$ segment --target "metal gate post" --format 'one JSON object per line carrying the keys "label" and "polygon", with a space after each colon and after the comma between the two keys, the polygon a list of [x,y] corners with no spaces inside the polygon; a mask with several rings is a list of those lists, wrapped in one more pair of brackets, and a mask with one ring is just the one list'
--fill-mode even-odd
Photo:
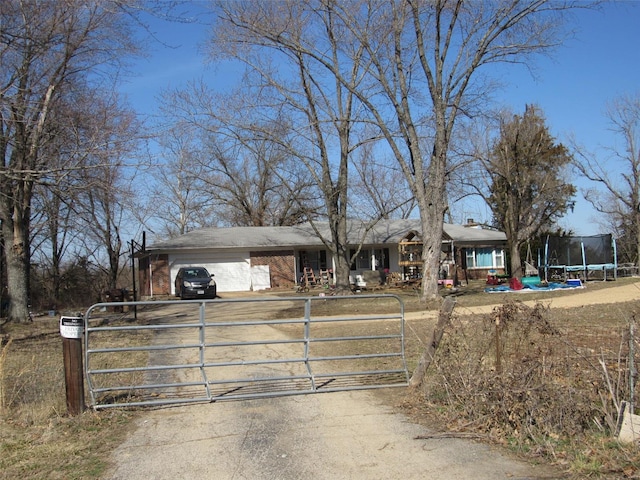
{"label": "metal gate post", "polygon": [[206,340],[205,335],[205,329],[206,325],[205,316],[206,305],[204,302],[200,304],[199,311],[199,340],[200,344],[199,349],[200,371],[204,383],[207,399],[211,401],[212,399],[211,391],[210,386],[205,369],[205,344]]}
{"label": "metal gate post", "polygon": [[305,302],[304,311],[304,359],[305,364],[311,383],[312,391],[316,391],[316,387],[315,380],[311,367],[309,359],[310,347],[310,332],[311,310],[311,301],[308,297]]}

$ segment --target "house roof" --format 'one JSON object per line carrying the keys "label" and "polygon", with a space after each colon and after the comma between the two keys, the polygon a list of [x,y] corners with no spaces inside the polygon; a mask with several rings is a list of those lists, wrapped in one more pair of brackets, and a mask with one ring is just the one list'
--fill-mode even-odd
{"label": "house roof", "polygon": [[[206,228],[195,230],[174,238],[154,243],[148,247],[147,251],[165,251],[199,249],[240,249],[254,248],[258,249],[273,248],[323,247],[322,241],[311,225],[307,223],[296,226],[283,226]],[[381,220],[365,234],[363,245],[397,244],[411,232],[416,232],[420,238],[421,226],[419,220],[406,219],[402,220]],[[489,245],[504,244],[506,237],[503,232],[453,224],[444,224],[443,241],[451,241],[463,245]],[[349,221],[348,226],[348,243],[355,245],[359,244],[365,231],[365,226],[363,222]],[[316,222],[315,226],[324,238],[330,238],[328,222]]]}

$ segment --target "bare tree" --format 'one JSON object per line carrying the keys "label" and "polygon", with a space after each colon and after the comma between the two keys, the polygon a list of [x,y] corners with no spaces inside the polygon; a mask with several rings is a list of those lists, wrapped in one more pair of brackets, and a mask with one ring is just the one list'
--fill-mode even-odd
{"label": "bare tree", "polygon": [[[349,106],[337,112],[327,108],[327,95],[308,95],[309,112],[317,113],[321,107],[333,114],[327,118],[310,115],[305,125],[317,131],[320,125],[334,123],[340,143],[336,150],[347,156],[353,151],[352,128],[364,115],[360,105],[365,107],[369,124],[375,126],[386,140],[407,181],[418,206],[423,230],[423,299],[436,298],[444,215],[447,208],[446,184],[452,168],[449,152],[457,121],[476,113],[491,85],[484,73],[490,64],[526,62],[531,55],[557,45],[562,13],[580,2],[529,0],[508,0],[493,2],[469,2],[461,0],[422,1],[418,0],[339,2],[309,0],[292,2],[253,2],[249,4],[228,1],[222,4],[222,25],[217,30],[216,47],[251,64],[270,87],[291,94],[291,78],[276,78],[274,65],[264,65],[251,51],[266,48],[283,53],[277,68],[290,59],[306,77],[303,87],[328,86],[331,78],[337,83],[330,89],[337,106]],[[344,193],[321,176],[319,183],[328,194],[327,205]],[[339,186],[347,180],[346,165],[337,178]],[[312,139],[322,148],[322,137]]]}
{"label": "bare tree", "polygon": [[259,226],[276,225],[280,226],[301,224],[313,213],[318,200],[312,184],[300,174],[300,170],[280,147],[264,138],[249,138],[257,137],[250,132],[234,129],[228,133],[235,136],[210,138],[207,147],[208,158],[207,173],[203,180],[214,194],[216,203],[221,212],[221,219],[232,225]]}
{"label": "bare tree", "polygon": [[[0,172],[0,213],[7,265],[8,292],[10,299],[9,319],[15,321],[28,321],[31,203],[35,185],[45,177],[58,174],[67,169],[56,163],[52,166],[46,154],[46,145],[55,138],[51,135],[63,115],[56,113],[65,101],[70,105],[75,95],[81,94],[91,72],[95,81],[103,80],[99,67],[115,67],[121,60],[136,49],[128,29],[124,11],[127,4],[119,2],[99,2],[75,0],[61,2],[11,1],[0,2],[0,59],[2,66],[0,73],[0,151],[3,157],[3,167]],[[65,124],[71,129],[76,125],[73,117],[67,117]]]}
{"label": "bare tree", "polygon": [[624,142],[622,149],[610,148],[610,154],[603,160],[598,159],[597,155],[587,152],[584,148],[576,147],[576,159],[575,166],[580,174],[595,183],[596,187],[584,190],[584,196],[594,207],[598,211],[607,215],[613,225],[617,227],[621,240],[632,247],[627,250],[635,250],[629,259],[639,265],[640,259],[640,94],[628,94],[619,97],[608,105],[607,116],[611,123],[613,131],[619,135]]}
{"label": "bare tree", "polygon": [[359,218],[409,218],[416,208],[416,201],[407,186],[404,176],[397,166],[395,161],[382,157],[382,161],[377,160],[382,154],[374,148],[373,142],[362,146],[352,160],[352,170],[356,173],[350,177],[349,198],[350,212],[355,212],[352,216]]}
{"label": "bare tree", "polygon": [[95,187],[85,192],[80,198],[83,206],[79,212],[83,219],[87,234],[82,242],[89,253],[88,258],[93,258],[96,264],[101,266],[102,271],[106,274],[106,288],[116,288],[120,271],[123,265],[121,261],[122,255],[127,252],[122,235],[121,227],[125,213],[122,201],[123,193],[122,188],[115,188],[118,177],[117,169],[103,166],[99,169],[93,170],[92,173],[101,174],[102,179],[112,182],[110,186],[106,183],[96,183]]}
{"label": "bare tree", "polygon": [[509,251],[511,276],[522,277],[521,247],[527,242],[532,240],[545,229],[549,229],[573,204],[572,198],[577,189],[566,180],[567,168],[572,163],[572,157],[564,145],[555,143],[547,128],[543,117],[534,106],[527,106],[522,116],[505,114],[500,126],[500,134],[487,156],[481,162],[486,174],[491,181],[487,192],[479,191],[492,210],[495,224],[505,232]]}
{"label": "bare tree", "polygon": [[[73,225],[73,213],[68,203],[67,192],[71,190],[61,183],[56,186],[48,185],[37,189],[33,198],[34,205],[32,219],[32,239],[30,243],[32,251],[32,263],[38,264],[42,273],[42,286],[40,294],[40,303],[45,302],[52,308],[61,297],[63,263],[69,247],[79,232]],[[32,301],[38,300],[34,293]]]}
{"label": "bare tree", "polygon": [[202,179],[205,176],[203,162],[204,151],[193,128],[180,122],[176,122],[162,132],[159,138],[161,162],[153,168],[150,174],[155,179],[148,197],[150,201],[153,222],[159,222],[164,234],[173,237],[184,234],[194,229],[214,225],[216,221],[215,197],[213,192],[209,191]]}
{"label": "bare tree", "polygon": [[121,258],[127,253],[126,242],[123,238],[123,227],[129,219],[129,212],[133,209],[134,187],[136,181],[137,165],[130,165],[126,162],[135,155],[139,138],[136,133],[142,129],[134,113],[120,107],[117,95],[104,98],[94,98],[91,106],[84,109],[84,113],[91,112],[91,118],[86,118],[84,124],[85,134],[89,134],[95,141],[91,151],[82,156],[82,168],[76,172],[77,184],[83,188],[78,188],[72,199],[71,207],[78,218],[77,223],[84,233],[84,244],[87,250],[87,258],[93,258],[105,274],[107,288],[117,288],[120,273],[126,263]]}
{"label": "bare tree", "polygon": [[[204,85],[194,82],[181,91],[165,93],[163,110],[173,129],[179,128],[182,133],[182,140],[188,139],[193,151],[188,168],[191,172],[189,184],[193,195],[197,195],[200,200],[199,208],[201,212],[200,222],[228,225],[294,225],[303,222],[310,211],[313,216],[317,203],[317,190],[307,176],[303,174],[301,166],[278,142],[269,141],[269,135],[283,138],[288,135],[286,123],[262,118],[246,106],[247,98],[243,92],[237,91],[229,95],[215,95]],[[297,201],[298,197],[304,199],[304,208]]]}
{"label": "bare tree", "polygon": [[[302,163],[321,192],[324,218],[328,220],[330,235],[328,239],[315,229],[335,261],[336,291],[349,291],[349,273],[352,257],[347,241],[347,223],[349,199],[349,164],[357,150],[371,141],[370,129],[358,96],[376,95],[365,85],[361,85],[371,60],[363,56],[365,47],[358,39],[359,32],[350,31],[340,17],[342,7],[355,12],[366,12],[366,2],[345,3],[316,1],[286,2],[259,1],[248,4],[241,2],[219,2],[220,22],[216,27],[211,50],[212,58],[228,56],[240,60],[247,66],[244,87],[252,87],[254,98],[253,107],[275,118],[288,120],[290,134],[285,137],[269,136],[269,140],[279,144]],[[362,238],[381,216],[377,211],[377,217],[367,219]]]}
{"label": "bare tree", "polygon": [[[483,74],[491,63],[526,62],[531,54],[547,49],[557,44],[561,13],[572,5],[567,2],[557,2],[509,0],[496,2],[466,2],[462,0],[369,2],[369,9],[340,8],[340,15],[363,46],[372,66],[368,72],[378,88],[379,95],[371,96],[371,89],[358,89],[358,98],[366,105],[389,144],[417,201],[422,225],[423,251],[423,300],[437,297],[437,284],[444,216],[448,206],[446,188],[449,176],[453,168],[450,156],[451,143],[458,122],[477,113],[483,97],[493,86]],[[364,11],[370,12],[362,19],[359,15]]]}
{"label": "bare tree", "polygon": [[[317,186],[324,205],[323,217],[328,218],[331,231],[330,238],[323,238],[319,230],[315,230],[333,254],[336,264],[336,288],[338,292],[349,291],[349,279],[350,253],[347,244],[347,167],[352,146],[353,96],[334,80],[331,86],[324,85],[311,65],[296,50],[289,50],[278,58],[274,58],[281,49],[280,44],[267,41],[266,46],[261,31],[273,31],[282,20],[282,14],[296,16],[294,12],[284,13],[289,6],[295,10],[296,6],[272,2],[249,4],[245,10],[240,3],[223,3],[220,8],[224,18],[222,24],[217,27],[212,52],[233,54],[247,65],[248,71],[243,88],[246,94],[233,97],[237,104],[243,107],[245,119],[239,119],[234,113],[226,117],[220,112],[212,113],[211,118],[215,120],[212,132],[234,145],[241,141],[246,154],[247,139],[251,139],[252,155],[266,147],[286,161],[290,168],[270,171],[278,174],[282,189],[310,221],[316,216],[316,193],[312,190]],[[238,171],[234,159],[217,152],[217,159],[225,177]],[[292,172],[312,188],[308,193],[282,180]],[[238,21],[249,24],[252,31],[243,31],[233,26]],[[236,52],[235,45],[240,43],[253,46]],[[275,67],[278,62],[288,67],[285,77],[280,76],[284,69]],[[301,164],[306,170],[306,178],[297,175]],[[305,34],[297,27],[292,34],[297,37]],[[272,58],[259,51],[263,48],[271,50]],[[210,103],[217,108],[219,103]]]}

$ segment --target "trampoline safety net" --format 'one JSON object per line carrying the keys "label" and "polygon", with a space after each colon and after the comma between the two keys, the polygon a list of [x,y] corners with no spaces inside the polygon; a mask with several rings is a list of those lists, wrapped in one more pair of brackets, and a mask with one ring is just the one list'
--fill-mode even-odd
{"label": "trampoline safety net", "polygon": [[[604,264],[615,263],[611,234],[603,235],[579,237],[570,237],[548,236],[547,251],[549,255],[547,264],[552,265],[561,265],[574,266],[596,264]],[[584,247],[584,259],[583,256],[583,245]]]}
{"label": "trampoline safety net", "polygon": [[557,268],[561,267],[569,271],[585,270],[585,272],[596,270],[615,270],[617,267],[615,239],[610,234],[590,236],[547,236],[544,248],[544,264],[546,268]]}

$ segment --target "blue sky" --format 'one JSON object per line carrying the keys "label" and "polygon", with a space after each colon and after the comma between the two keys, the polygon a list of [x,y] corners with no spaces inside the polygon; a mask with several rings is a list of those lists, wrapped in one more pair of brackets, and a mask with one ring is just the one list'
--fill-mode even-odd
{"label": "blue sky", "polygon": [[[507,85],[494,96],[498,104],[521,113],[526,104],[538,104],[546,118],[548,127],[559,142],[566,143],[570,135],[589,150],[595,152],[607,146],[621,145],[611,132],[604,114],[606,103],[623,94],[640,93],[640,2],[631,0],[626,2],[606,3],[600,11],[582,10],[575,12],[569,28],[576,33],[552,54],[551,58],[539,57],[534,66],[534,77],[526,68],[514,66],[503,79]],[[188,24],[153,21],[151,26],[161,43],[151,42],[149,57],[138,61],[132,68],[133,77],[122,89],[132,106],[143,115],[153,114],[158,104],[158,94],[168,88],[177,88],[190,80],[206,77],[209,84],[226,83],[229,73],[206,66],[199,47],[207,37],[206,16],[201,16],[204,21]],[[561,221],[561,226],[581,235],[597,234],[601,229],[595,222],[597,215],[579,193],[575,209]],[[460,215],[482,221],[489,221],[490,213],[480,202],[464,206]],[[193,2],[193,12],[202,12],[203,3]],[[589,185],[575,178],[576,187],[583,188]]]}
{"label": "blue sky", "polygon": [[[609,123],[604,114],[606,104],[622,94],[640,94],[640,2],[629,1],[606,4],[600,11],[585,10],[576,12],[573,27],[576,31],[575,36],[558,49],[551,59],[543,58],[538,60],[534,78],[523,69],[513,69],[507,79],[511,83],[502,96],[502,102],[518,112],[522,112],[526,103],[534,103],[541,107],[551,131],[558,141],[565,143],[570,135],[592,152],[599,152],[601,159],[606,158],[603,147],[622,146],[620,139],[611,132]],[[577,234],[586,235],[598,233],[600,228],[592,221],[596,214],[580,194],[574,212],[566,216],[561,223],[563,227],[573,229]],[[588,185],[578,179],[572,179],[580,189]]]}

